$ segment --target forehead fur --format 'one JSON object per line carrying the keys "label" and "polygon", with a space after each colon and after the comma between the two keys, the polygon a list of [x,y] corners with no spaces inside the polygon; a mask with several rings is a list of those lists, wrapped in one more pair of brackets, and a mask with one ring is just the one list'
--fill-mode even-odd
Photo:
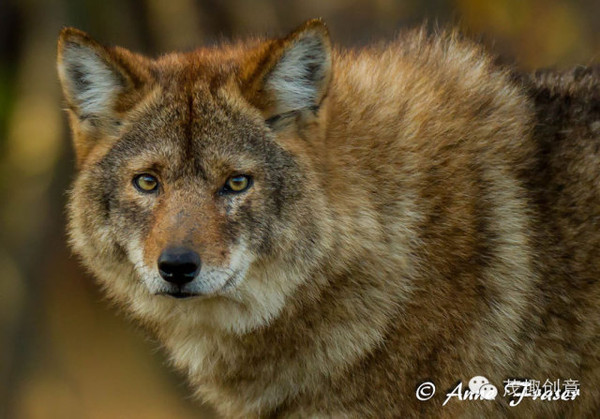
{"label": "forehead fur", "polygon": [[151,61],[151,71],[157,84],[164,86],[172,86],[176,83],[179,88],[190,89],[199,82],[203,82],[211,91],[222,86],[233,77],[238,77],[243,72],[246,59],[255,49],[258,53],[264,41],[256,39],[230,44],[225,43],[217,46],[200,48],[187,53],[170,53]]}
{"label": "forehead fur", "polygon": [[211,92],[205,81],[197,81],[188,85],[185,90],[177,81],[170,85],[161,85],[156,87],[157,93],[152,95],[138,108],[128,116],[122,137],[117,141],[121,144],[117,154],[121,160],[140,169],[150,165],[159,164],[178,177],[191,170],[207,180],[217,181],[219,176],[233,172],[246,172],[264,166],[282,152],[273,135],[267,128],[259,113],[244,103],[234,87],[222,86]]}

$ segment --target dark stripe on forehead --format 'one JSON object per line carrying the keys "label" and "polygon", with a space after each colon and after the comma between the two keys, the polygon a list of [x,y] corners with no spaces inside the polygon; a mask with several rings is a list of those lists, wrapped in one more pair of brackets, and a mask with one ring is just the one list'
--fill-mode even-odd
{"label": "dark stripe on forehead", "polygon": [[183,147],[184,151],[184,161],[188,162],[193,160],[194,155],[193,136],[194,110],[194,103],[193,94],[188,91],[186,95],[187,109],[187,116],[185,122],[185,127],[184,129],[185,133],[183,141],[184,141]]}
{"label": "dark stripe on forehead", "polygon": [[195,109],[194,93],[190,91],[187,95],[188,115],[186,123],[185,136],[184,158],[186,163],[192,170],[193,175],[198,176],[205,181],[207,181],[208,177],[200,161],[198,161],[198,151],[196,148],[196,142],[194,138],[194,126],[197,113]]}

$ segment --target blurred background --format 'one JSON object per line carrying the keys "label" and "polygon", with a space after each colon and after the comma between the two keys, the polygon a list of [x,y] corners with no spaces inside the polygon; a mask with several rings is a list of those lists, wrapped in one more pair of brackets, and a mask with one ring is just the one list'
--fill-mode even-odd
{"label": "blurred background", "polygon": [[215,417],[210,408],[193,401],[183,377],[171,372],[157,343],[147,338],[103,299],[90,276],[80,267],[65,245],[64,220],[65,192],[73,176],[73,157],[55,69],[56,39],[62,25],[76,26],[104,43],[121,45],[139,52],[155,55],[171,50],[185,50],[226,39],[251,34],[283,34],[310,17],[323,17],[329,25],[334,42],[344,45],[358,45],[393,36],[400,29],[427,21],[430,26],[455,24],[525,71],[548,66],[561,68],[600,61],[600,0],[344,0],[43,0],[0,0],[0,418],[196,418]]}

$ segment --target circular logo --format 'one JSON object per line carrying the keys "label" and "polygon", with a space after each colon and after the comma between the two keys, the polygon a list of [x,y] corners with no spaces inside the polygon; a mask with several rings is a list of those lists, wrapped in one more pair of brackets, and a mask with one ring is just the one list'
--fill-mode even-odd
{"label": "circular logo", "polygon": [[498,393],[497,388],[493,385],[488,383],[481,386],[479,390],[480,398],[483,400],[494,400]]}
{"label": "circular logo", "polygon": [[432,398],[435,393],[436,389],[434,383],[430,382],[425,382],[420,385],[419,386],[416,391],[416,396],[418,400],[422,401],[426,401]]}

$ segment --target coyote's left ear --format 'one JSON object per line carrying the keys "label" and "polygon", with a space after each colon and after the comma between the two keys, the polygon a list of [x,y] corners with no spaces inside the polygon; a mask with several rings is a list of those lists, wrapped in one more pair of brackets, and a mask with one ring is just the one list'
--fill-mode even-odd
{"label": "coyote's left ear", "polygon": [[246,96],[250,102],[261,110],[266,119],[272,117],[305,109],[317,109],[326,95],[331,77],[331,44],[327,28],[321,20],[310,20],[284,38],[265,44],[262,49],[250,58],[242,76],[244,84],[243,88]]}

